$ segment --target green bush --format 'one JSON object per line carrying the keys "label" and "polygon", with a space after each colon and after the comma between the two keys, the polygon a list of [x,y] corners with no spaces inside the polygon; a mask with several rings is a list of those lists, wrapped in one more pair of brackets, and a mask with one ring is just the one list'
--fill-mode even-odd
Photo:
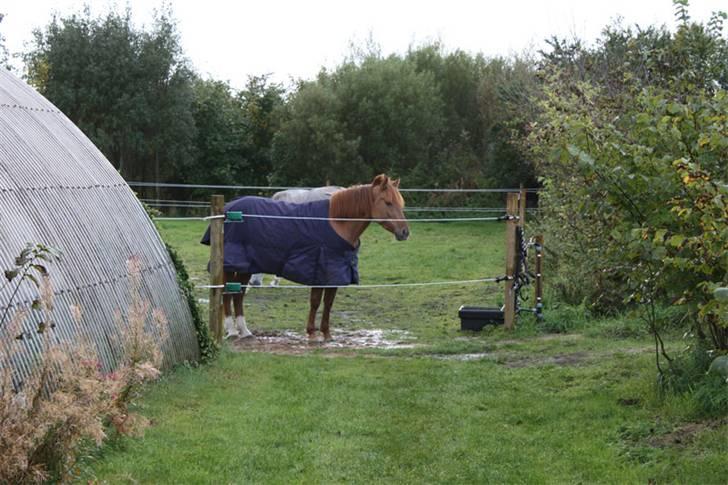
{"label": "green bush", "polygon": [[728,411],[728,383],[724,377],[718,374],[707,372],[716,354],[700,343],[690,348],[673,360],[662,375],[658,377],[658,390],[663,393],[667,392],[678,395],[687,394],[692,396],[696,407],[696,414],[702,417],[725,415]]}
{"label": "green bush", "polygon": [[[665,325],[658,314],[661,307],[679,306],[683,318],[673,318],[685,333],[694,333],[707,347],[728,350],[728,322],[715,303],[712,291],[728,279],[728,190],[724,183],[728,178],[728,77],[724,77],[728,51],[728,42],[723,38],[720,23],[694,24],[683,17],[676,33],[661,31],[648,36],[618,28],[606,29],[602,42],[592,49],[556,42],[541,69],[544,91],[539,104],[541,113],[528,138],[544,178],[545,193],[540,196],[546,221],[542,225],[551,249],[557,254],[553,281],[561,299],[572,304],[586,303],[596,314],[610,314],[616,309],[639,308],[665,359],[669,361],[658,334]],[[631,62],[639,51],[646,57],[641,65],[654,68],[649,77]],[[671,59],[671,66],[662,66],[659,59]]]}
{"label": "green bush", "polygon": [[189,275],[180,256],[169,244],[165,243],[165,245],[176,270],[178,284],[185,297],[190,310],[195,328],[199,346],[200,354],[200,360],[202,363],[207,362],[215,357],[219,349],[210,335],[209,328],[207,324],[203,321],[194,291],[194,287],[189,278]]}
{"label": "green bush", "polygon": [[701,414],[708,416],[722,416],[728,414],[728,384],[722,376],[714,375],[707,375],[695,386],[694,393],[695,401],[697,402]]}

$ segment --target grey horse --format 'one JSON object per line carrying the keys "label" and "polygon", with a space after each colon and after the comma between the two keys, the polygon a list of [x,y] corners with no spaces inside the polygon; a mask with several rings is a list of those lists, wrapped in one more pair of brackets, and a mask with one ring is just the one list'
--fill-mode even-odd
{"label": "grey horse", "polygon": [[[330,198],[334,193],[344,188],[337,186],[326,186],[310,189],[290,189],[277,192],[272,196],[273,200],[288,202],[297,204],[317,201]],[[251,276],[249,284],[252,286],[262,286],[263,282],[263,273],[258,273]],[[272,280],[269,286],[278,286],[280,279],[277,275]]]}

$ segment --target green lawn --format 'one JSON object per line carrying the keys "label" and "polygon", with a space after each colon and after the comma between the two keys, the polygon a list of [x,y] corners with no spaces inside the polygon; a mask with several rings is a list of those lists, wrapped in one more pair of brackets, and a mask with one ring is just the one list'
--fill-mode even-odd
{"label": "green lawn", "polygon": [[[462,304],[498,304],[502,297],[499,285],[461,287],[340,291],[331,321],[335,328],[400,330],[408,332],[414,348],[335,351],[319,348],[300,356],[226,350],[218,360],[201,368],[180,368],[149,389],[137,408],[154,422],[143,438],[118,438],[83,463],[82,479],[113,483],[394,483],[649,483],[725,483],[727,449],[726,424],[688,425],[692,411],[686,402],[657,403],[650,387],[655,375],[649,340],[636,333],[610,331],[621,322],[597,322],[580,332],[563,335],[546,334],[528,318],[522,318],[515,333],[493,328],[478,334],[460,332],[456,309]],[[360,268],[363,283],[467,279],[503,274],[503,225],[491,224],[413,224],[411,241],[398,242],[378,227],[368,230],[363,241]],[[247,319],[252,330],[290,330],[303,333],[308,300],[304,290],[256,289],[246,299]],[[205,224],[165,221],[159,224],[164,237],[181,252],[193,276],[204,282],[207,248],[197,244]],[[668,342],[673,348],[682,344],[675,337]]]}

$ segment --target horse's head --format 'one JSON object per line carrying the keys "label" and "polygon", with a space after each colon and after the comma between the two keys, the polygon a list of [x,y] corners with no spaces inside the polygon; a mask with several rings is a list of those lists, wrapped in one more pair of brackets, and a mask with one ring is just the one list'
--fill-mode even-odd
{"label": "horse's head", "polygon": [[377,219],[400,219],[397,221],[385,221],[380,223],[384,228],[395,235],[396,239],[401,241],[409,238],[409,229],[403,212],[404,204],[404,200],[399,191],[399,179],[393,180],[385,175],[381,174],[374,178],[372,185],[373,202],[372,205],[372,218]]}

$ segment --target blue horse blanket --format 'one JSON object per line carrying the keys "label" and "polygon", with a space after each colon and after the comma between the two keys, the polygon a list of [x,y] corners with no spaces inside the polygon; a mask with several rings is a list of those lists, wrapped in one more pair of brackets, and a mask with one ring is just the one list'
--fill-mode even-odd
{"label": "blue horse blanket", "polygon": [[[336,233],[328,220],[277,219],[245,217],[249,215],[263,215],[329,218],[329,199],[307,203],[297,204],[250,196],[237,199],[226,204],[225,211],[242,211],[243,222],[226,222],[224,226],[224,271],[231,272],[274,274],[303,285],[346,285],[359,283],[358,264],[358,249]],[[209,226],[200,243],[210,245],[210,231]]]}

